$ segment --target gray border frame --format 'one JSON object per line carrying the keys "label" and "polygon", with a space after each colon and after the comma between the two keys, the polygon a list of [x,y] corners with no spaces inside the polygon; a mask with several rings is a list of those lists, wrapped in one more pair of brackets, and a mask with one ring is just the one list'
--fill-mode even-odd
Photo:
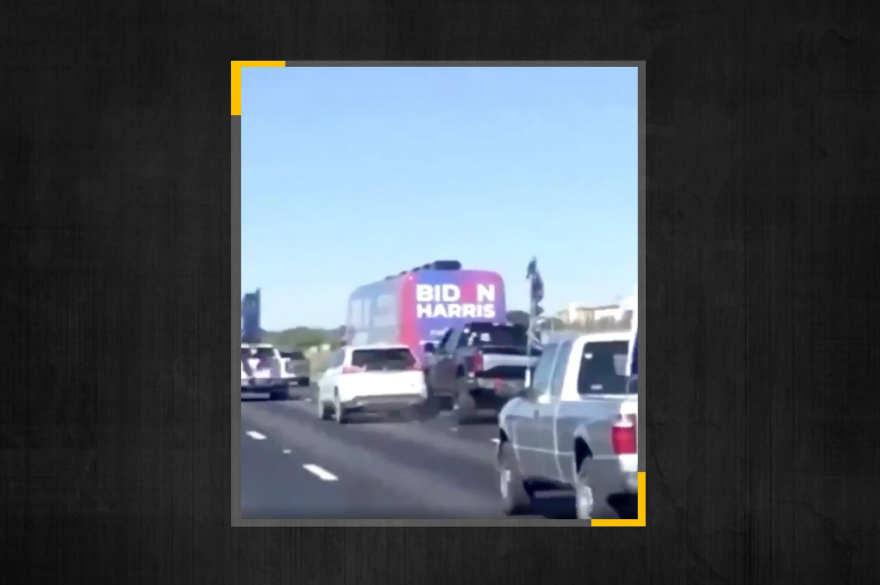
{"label": "gray border frame", "polygon": [[[285,61],[285,67],[367,67],[371,66],[396,67],[456,66],[465,67],[638,67],[638,238],[638,279],[639,338],[645,339],[646,220],[646,61],[617,61],[551,62],[532,61],[526,62],[423,61],[403,62],[362,61],[339,62],[307,61]],[[240,386],[235,386],[234,370],[231,397],[232,430],[231,443],[231,523],[233,527],[522,527],[592,527],[587,523],[569,520],[529,519],[465,520],[361,520],[246,520],[241,518],[241,397]],[[231,125],[231,146],[232,248],[231,252],[232,296],[232,352],[230,366],[234,368],[240,348],[241,215],[241,116],[233,115]],[[639,416],[638,423],[639,443],[638,472],[646,472],[646,429],[645,416]],[[646,381],[644,371],[645,351],[643,341],[639,349],[639,412],[645,412],[646,402],[645,393]]]}

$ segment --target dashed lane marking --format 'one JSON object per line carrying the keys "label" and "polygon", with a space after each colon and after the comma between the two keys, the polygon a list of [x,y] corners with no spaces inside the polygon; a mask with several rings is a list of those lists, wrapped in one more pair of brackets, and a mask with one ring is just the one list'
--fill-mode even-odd
{"label": "dashed lane marking", "polygon": [[305,470],[311,473],[323,481],[336,481],[339,479],[337,477],[328,471],[316,465],[311,464],[302,465]]}
{"label": "dashed lane marking", "polygon": [[499,443],[499,439],[497,438],[494,438],[490,439],[492,443],[496,443],[495,444]]}
{"label": "dashed lane marking", "polygon": [[254,431],[248,431],[246,434],[252,438],[256,440],[265,440],[267,437],[258,432]]}
{"label": "dashed lane marking", "polygon": [[289,449],[284,449],[283,452],[285,454],[290,454],[291,452],[291,450]]}

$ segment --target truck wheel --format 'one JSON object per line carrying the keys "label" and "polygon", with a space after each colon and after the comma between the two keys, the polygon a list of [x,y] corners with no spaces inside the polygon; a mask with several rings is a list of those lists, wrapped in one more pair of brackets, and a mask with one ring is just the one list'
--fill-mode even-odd
{"label": "truck wheel", "polygon": [[458,424],[467,424],[474,421],[476,414],[476,404],[474,399],[467,390],[459,391],[454,407],[456,420]]}
{"label": "truck wheel", "polygon": [[337,392],[334,397],[334,408],[333,417],[336,423],[341,425],[347,423],[347,419],[344,407],[341,403]]}
{"label": "truck wheel", "polygon": [[275,390],[270,393],[270,400],[275,401],[280,401],[289,399],[289,391],[287,387],[285,387],[281,390]]}
{"label": "truck wheel", "polygon": [[606,498],[599,494],[594,493],[590,479],[587,470],[587,466],[582,464],[576,475],[575,490],[576,518],[580,520],[605,519],[616,519],[619,517],[615,510],[609,505]]}
{"label": "truck wheel", "polygon": [[499,460],[499,485],[502,499],[503,513],[509,516],[527,514],[531,509],[531,497],[519,473],[514,451],[508,442],[504,442],[501,447],[501,454]]}

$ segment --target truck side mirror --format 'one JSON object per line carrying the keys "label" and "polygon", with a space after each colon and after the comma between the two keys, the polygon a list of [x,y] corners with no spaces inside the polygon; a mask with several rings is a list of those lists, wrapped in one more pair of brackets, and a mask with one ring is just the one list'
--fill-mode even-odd
{"label": "truck side mirror", "polygon": [[436,348],[434,344],[429,342],[425,344],[424,349],[425,353],[432,354],[436,352]]}

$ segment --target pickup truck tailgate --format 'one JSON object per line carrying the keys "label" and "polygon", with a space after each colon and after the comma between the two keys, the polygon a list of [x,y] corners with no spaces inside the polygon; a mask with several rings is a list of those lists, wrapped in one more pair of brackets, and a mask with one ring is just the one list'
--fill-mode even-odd
{"label": "pickup truck tailgate", "polygon": [[483,353],[483,367],[480,373],[489,373],[491,370],[503,367],[521,368],[523,371],[527,368],[535,364],[538,358],[535,356],[528,357],[525,355],[503,355],[491,353]]}
{"label": "pickup truck tailgate", "polygon": [[479,376],[491,376],[496,375],[504,377],[515,376],[524,376],[525,370],[537,363],[538,356],[534,354],[527,356],[525,347],[483,346],[480,351],[482,358],[482,367],[475,373]]}

